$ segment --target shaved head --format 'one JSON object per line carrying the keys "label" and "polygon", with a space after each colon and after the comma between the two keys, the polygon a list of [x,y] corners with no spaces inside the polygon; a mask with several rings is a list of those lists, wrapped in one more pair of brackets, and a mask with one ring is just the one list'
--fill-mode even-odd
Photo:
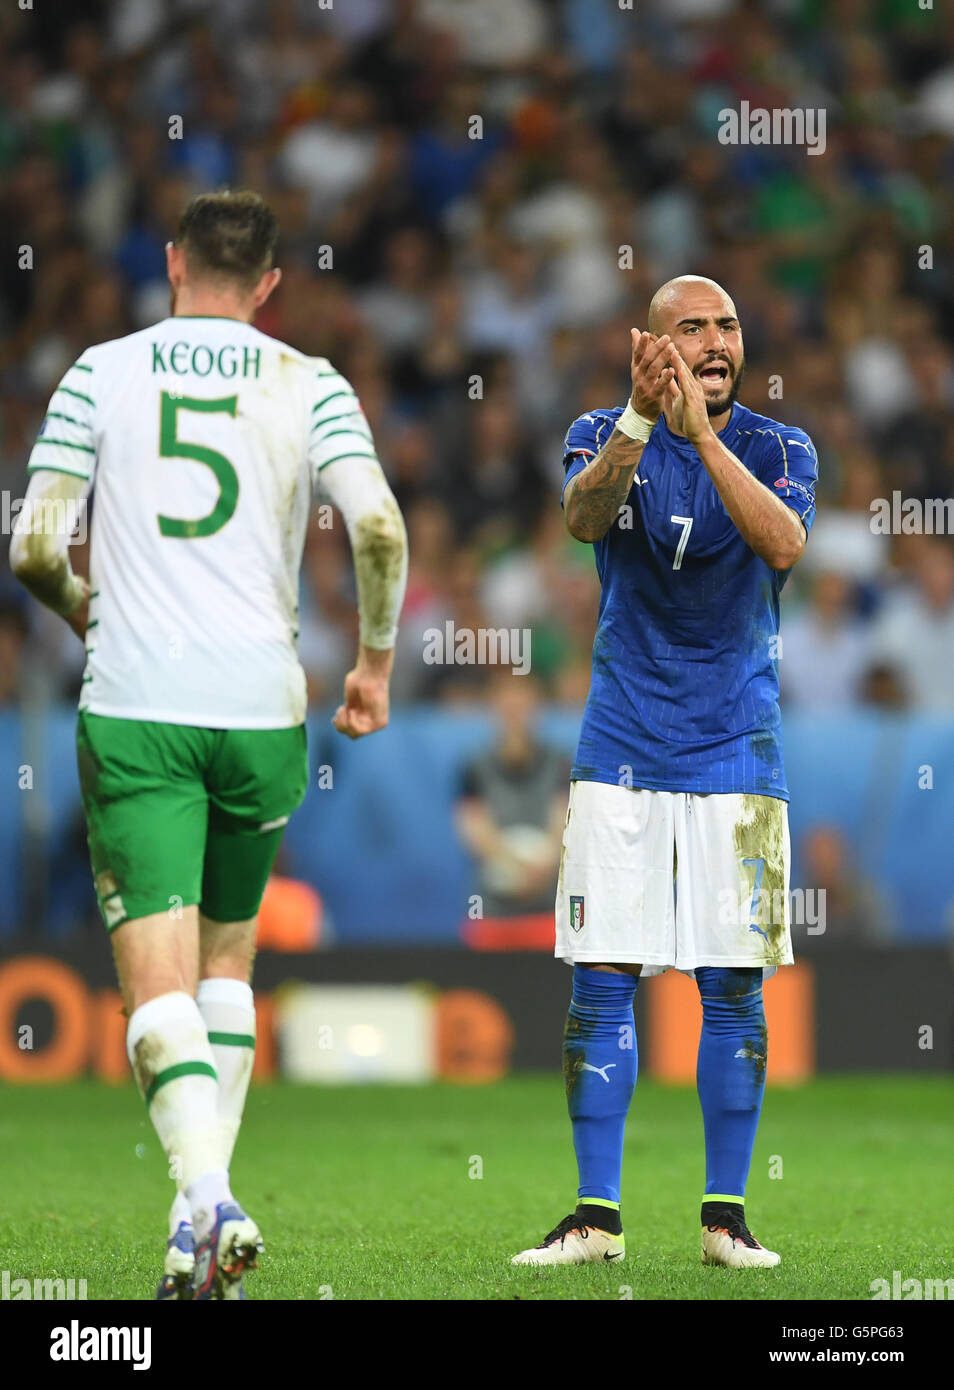
{"label": "shaved head", "polygon": [[671,331],[670,323],[678,320],[683,301],[691,298],[694,291],[705,289],[714,292],[724,300],[727,312],[735,317],[735,305],[724,289],[716,282],[706,277],[691,275],[685,275],[669,280],[656,291],[650,305],[648,317],[649,331],[658,335]]}
{"label": "shaved head", "polygon": [[703,387],[709,416],[714,420],[727,419],[741,386],[744,372],[744,352],[740,325],[733,301],[722,287],[712,279],[696,275],[683,275],[668,281],[657,290],[650,305],[648,320],[649,331],[658,338],[668,335],[686,364]]}

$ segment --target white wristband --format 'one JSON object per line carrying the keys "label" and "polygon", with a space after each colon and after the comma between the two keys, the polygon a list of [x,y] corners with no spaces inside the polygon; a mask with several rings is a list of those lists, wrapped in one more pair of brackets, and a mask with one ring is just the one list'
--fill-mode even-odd
{"label": "white wristband", "polygon": [[630,401],[616,423],[616,428],[632,439],[643,443],[647,442],[655,426],[655,421],[648,420],[633,409]]}

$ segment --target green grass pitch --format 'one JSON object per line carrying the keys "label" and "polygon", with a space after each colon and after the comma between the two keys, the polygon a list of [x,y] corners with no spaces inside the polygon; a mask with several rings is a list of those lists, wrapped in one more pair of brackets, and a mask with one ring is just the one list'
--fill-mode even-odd
{"label": "green grass pitch", "polygon": [[[784,1256],[777,1270],[733,1272],[700,1265],[697,1209],[703,1184],[701,1121],[695,1091],[641,1081],[630,1116],[624,1165],[623,1210],[628,1246],[624,1264],[548,1269],[512,1268],[509,1255],[536,1242],[574,1206],[575,1172],[559,1077],[520,1076],[491,1087],[313,1088],[275,1082],[252,1089],[232,1171],[233,1189],[260,1223],[268,1248],[261,1268],[246,1284],[252,1299],[777,1299],[868,1299],[875,1278],[946,1278],[954,1274],[950,1212],[954,1080],[893,1078],[827,1078],[793,1090],[772,1089],[766,1099],[748,1190],[747,1212],[757,1236]],[[0,1102],[0,1150],[5,1156],[2,1194],[3,1262],[15,1278],[86,1278],[89,1298],[152,1298],[159,1275],[171,1185],[157,1140],[134,1089],[90,1082],[48,1087],[4,1087]]]}

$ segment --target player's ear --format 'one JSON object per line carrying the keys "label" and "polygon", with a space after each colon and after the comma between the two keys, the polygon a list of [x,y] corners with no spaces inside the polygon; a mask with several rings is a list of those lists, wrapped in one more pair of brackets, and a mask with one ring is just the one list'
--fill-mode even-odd
{"label": "player's ear", "polygon": [[185,268],[185,257],[184,250],[173,241],[168,241],[165,248],[168,279],[173,288],[177,289],[183,281]]}
{"label": "player's ear", "polygon": [[256,310],[264,304],[280,282],[281,276],[281,270],[276,267],[264,273],[259,281],[254,294],[253,305]]}

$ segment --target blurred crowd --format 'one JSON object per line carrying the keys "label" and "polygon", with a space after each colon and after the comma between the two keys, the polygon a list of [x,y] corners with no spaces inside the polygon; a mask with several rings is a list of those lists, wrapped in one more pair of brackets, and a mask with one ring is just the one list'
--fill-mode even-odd
{"label": "blurred crowd", "polygon": [[[820,455],[819,516],[807,555],[787,588],[781,669],[784,701],[793,707],[864,705],[954,711],[954,553],[950,536],[880,535],[872,527],[872,499],[954,497],[954,10],[895,0],[439,0],[71,0],[69,7],[3,8],[0,33],[0,489],[22,496],[26,462],[49,396],[62,371],[89,345],[148,325],[169,311],[163,248],[189,195],[224,185],[256,188],[280,218],[282,283],[257,325],[308,353],[329,357],[357,388],[409,529],[412,560],[395,677],[396,700],[474,698],[485,670],[422,662],[422,633],[433,626],[532,628],[532,667],[549,699],[576,703],[586,696],[598,587],[590,550],[566,536],[559,505],[563,435],[576,414],[629,396],[629,335],[661,281],[688,270],[718,278],[737,302],[748,354],[743,403],[809,431]],[[355,647],[354,597],[346,533],[314,525],[305,553],[300,644],[314,702],[335,700]],[[83,650],[64,627],[19,596],[6,573],[0,581],[0,704],[18,700],[31,661],[63,698],[77,691]],[[812,107],[827,111],[826,150],[719,143],[719,111],[747,100],[753,108]]]}

